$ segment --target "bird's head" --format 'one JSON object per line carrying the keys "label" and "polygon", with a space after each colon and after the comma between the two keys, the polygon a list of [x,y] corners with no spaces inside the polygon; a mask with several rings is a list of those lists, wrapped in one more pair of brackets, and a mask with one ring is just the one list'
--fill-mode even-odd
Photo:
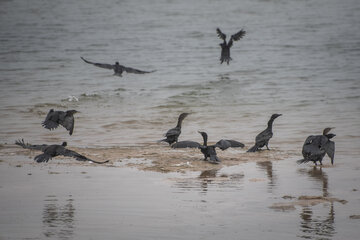
{"label": "bird's head", "polygon": [[76,110],[68,110],[67,113],[69,115],[75,115],[73,114],[80,112]]}
{"label": "bird's head", "polygon": [[274,114],[271,116],[271,119],[276,119],[278,117],[283,115],[281,114],[276,114],[278,113]]}
{"label": "bird's head", "polygon": [[335,128],[328,127],[323,130],[323,135],[326,135],[333,129]]}
{"label": "bird's head", "polygon": [[198,133],[200,133],[205,140],[206,138],[207,140],[208,136],[206,132],[198,131]]}
{"label": "bird's head", "polygon": [[67,142],[63,142],[62,145],[64,147],[68,146],[67,145]]}
{"label": "bird's head", "polygon": [[119,65],[119,62],[116,62],[115,65]]}
{"label": "bird's head", "polygon": [[49,113],[50,111],[51,113],[54,112],[54,109],[50,109]]}

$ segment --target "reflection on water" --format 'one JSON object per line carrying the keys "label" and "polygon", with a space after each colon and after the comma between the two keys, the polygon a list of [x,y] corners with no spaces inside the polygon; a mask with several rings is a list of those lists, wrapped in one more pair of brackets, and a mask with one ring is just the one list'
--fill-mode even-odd
{"label": "reflection on water", "polygon": [[[302,211],[300,214],[301,221],[300,224],[300,231],[304,234],[299,237],[307,239],[312,239],[314,235],[318,239],[329,239],[336,233],[334,224],[335,220],[334,202],[328,203],[329,207],[327,215],[323,216],[318,216],[321,214],[314,214],[313,207],[306,206],[302,207]],[[309,177],[313,180],[320,183],[322,187],[322,196],[327,197],[330,195],[328,191],[328,175],[320,168],[314,166],[311,170],[303,169],[299,169],[298,172]],[[327,207],[327,205],[324,206]]]}
{"label": "reflection on water", "polygon": [[304,174],[310,177],[310,179],[320,182],[322,185],[322,193],[323,197],[327,197],[329,196],[328,189],[328,178],[327,174],[323,171],[321,167],[319,168],[315,166],[310,170],[304,169],[299,169],[298,172],[302,174]]}
{"label": "reflection on water", "polygon": [[301,220],[300,227],[303,234],[299,237],[307,239],[313,239],[313,235],[317,237],[315,239],[329,239],[336,233],[334,224],[335,220],[335,213],[334,209],[333,202],[330,203],[329,211],[327,215],[323,217],[319,217],[317,214],[315,215],[311,207],[303,207],[300,214]]}
{"label": "reflection on water", "polygon": [[269,181],[268,184],[268,189],[271,193],[271,191],[276,184],[276,175],[274,174],[273,165],[271,161],[266,161],[262,162],[258,162],[256,163],[259,168],[266,171],[267,177]]}
{"label": "reflection on water", "polygon": [[201,171],[197,178],[183,178],[177,179],[173,186],[181,193],[189,191],[197,191],[202,194],[206,194],[210,189],[212,187],[216,186],[216,191],[232,191],[242,188],[244,175],[241,173],[234,173],[228,174],[224,173],[220,173],[221,170],[217,169],[211,169],[207,170]]}
{"label": "reflection on water", "polygon": [[75,209],[73,205],[73,200],[71,194],[64,204],[59,203],[56,196],[50,195],[46,197],[44,206],[43,215],[43,224],[44,228],[43,232],[45,236],[50,238],[69,239],[73,237],[74,231],[74,221]]}
{"label": "reflection on water", "polygon": [[214,180],[210,178],[215,178],[218,171],[217,169],[210,169],[212,170],[208,170],[202,171],[200,175],[199,174],[199,179],[201,179],[201,188],[203,193],[207,192],[208,190],[208,184],[212,184],[210,183]]}

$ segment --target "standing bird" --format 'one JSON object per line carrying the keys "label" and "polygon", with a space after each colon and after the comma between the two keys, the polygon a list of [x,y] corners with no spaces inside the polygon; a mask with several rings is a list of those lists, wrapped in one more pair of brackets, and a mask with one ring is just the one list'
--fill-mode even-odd
{"label": "standing bird", "polygon": [[216,144],[208,146],[207,144],[208,136],[206,132],[201,132],[199,131],[203,138],[203,144],[193,141],[181,141],[176,143],[172,145],[172,148],[199,148],[203,154],[204,156],[204,161],[208,161],[208,162],[217,164],[221,161],[217,156],[215,148],[217,147],[221,149],[221,150],[225,150],[230,147],[245,147],[243,146],[245,145],[240,142],[233,140],[225,140],[223,139],[217,142]]}
{"label": "standing bird", "polygon": [[144,71],[124,66],[119,64],[119,62],[116,62],[115,65],[110,64],[98,63],[91,62],[81,57],[82,60],[87,63],[102,68],[113,70],[115,75],[122,77],[122,73],[125,71],[128,73],[142,74],[155,72],[155,70],[151,71]]}
{"label": "standing bird", "polygon": [[247,152],[255,152],[257,151],[261,148],[265,146],[266,146],[267,150],[271,150],[268,147],[268,143],[270,139],[271,139],[273,135],[272,128],[273,123],[276,118],[282,115],[283,114],[273,114],[268,122],[268,127],[263,131],[256,136],[255,141],[255,145],[248,150]]}
{"label": "standing bird", "polygon": [[326,153],[329,157],[330,157],[332,166],[334,162],[335,145],[334,141],[329,140],[336,136],[335,134],[329,133],[332,128],[325,128],[322,135],[311,135],[305,140],[302,151],[303,159],[297,161],[298,164],[305,163],[310,161],[314,162],[316,166],[319,161],[321,166],[322,165],[322,161]]}
{"label": "standing bird", "polygon": [[223,34],[219,28],[216,29],[218,37],[223,40],[223,43],[219,44],[220,45],[222,49],[220,58],[221,64],[225,61],[229,66],[229,62],[233,59],[230,56],[230,48],[232,47],[233,43],[233,41],[237,41],[241,39],[246,33],[246,31],[242,29],[238,32],[235,34],[231,36],[231,37],[227,44],[226,41],[226,36],[224,33]]}
{"label": "standing bird", "polygon": [[69,131],[69,135],[72,135],[74,127],[74,117],[73,115],[79,111],[73,110],[69,110],[65,112],[63,111],[54,111],[54,109],[50,109],[50,110],[47,115],[45,121],[42,122],[42,126],[47,129],[51,130],[56,129],[59,125],[59,124]]}
{"label": "standing bird", "polygon": [[26,149],[39,150],[43,152],[44,153],[36,156],[35,156],[34,160],[39,163],[42,162],[47,162],[52,158],[60,155],[70,157],[74,157],[76,160],[81,161],[90,161],[99,164],[101,164],[109,162],[108,160],[103,162],[100,162],[92,160],[74,151],[65,148],[67,145],[66,141],[61,144],[63,145],[45,145],[47,144],[39,145],[32,145],[28,143],[25,143],[23,139],[21,141],[19,140],[14,143]]}
{"label": "standing bird", "polygon": [[173,144],[173,143],[178,141],[178,138],[181,133],[182,121],[191,113],[183,113],[179,115],[178,120],[176,127],[171,129],[167,131],[165,135],[164,135],[166,138],[159,141],[160,142],[165,142],[169,143],[169,145]]}

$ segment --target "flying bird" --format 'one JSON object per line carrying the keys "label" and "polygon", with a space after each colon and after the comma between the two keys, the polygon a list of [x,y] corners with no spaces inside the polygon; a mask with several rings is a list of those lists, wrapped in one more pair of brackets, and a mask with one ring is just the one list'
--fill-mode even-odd
{"label": "flying bird", "polygon": [[246,31],[242,29],[238,32],[235,34],[231,36],[231,37],[227,44],[226,41],[226,36],[224,33],[223,34],[219,28],[216,29],[218,37],[223,40],[223,43],[219,44],[221,47],[221,55],[220,60],[221,64],[225,61],[229,66],[229,62],[233,59],[230,56],[230,48],[232,47],[233,43],[233,41],[237,41],[244,37],[246,33]]}
{"label": "flying bird", "polygon": [[50,109],[50,110],[47,115],[45,121],[42,122],[42,126],[47,129],[51,130],[55,129],[60,125],[62,125],[65,129],[69,131],[69,135],[72,135],[74,128],[74,117],[73,115],[79,111],[73,110],[69,110],[65,112],[63,111],[54,111],[54,109]]}
{"label": "flying bird", "polygon": [[272,128],[274,120],[278,117],[282,115],[283,114],[273,114],[268,122],[268,127],[263,131],[256,136],[255,141],[255,145],[249,149],[248,150],[247,152],[255,152],[259,150],[263,147],[266,146],[267,150],[271,150],[268,147],[269,140],[271,139],[273,135]]}
{"label": "flying bird", "polygon": [[95,161],[84,156],[74,151],[64,148],[67,146],[67,142],[63,142],[62,145],[45,145],[47,144],[39,145],[32,145],[28,143],[25,143],[23,139],[22,140],[18,140],[14,143],[26,149],[38,150],[43,152],[44,153],[36,156],[35,156],[34,160],[39,163],[43,162],[47,162],[54,157],[62,155],[68,157],[72,157],[79,161],[89,161],[94,163],[101,164],[109,162],[108,160],[103,162],[101,162]]}
{"label": "flying bird", "polygon": [[176,127],[173,128],[167,131],[164,135],[167,138],[160,140],[158,141],[160,142],[166,142],[170,145],[174,143],[174,142],[178,142],[178,138],[181,133],[181,129],[183,120],[191,113],[183,113],[179,115],[178,120]]}
{"label": "flying bird", "polygon": [[326,153],[328,155],[331,160],[331,162],[332,166],[334,162],[335,146],[335,142],[329,140],[336,136],[335,134],[329,133],[332,128],[325,128],[322,135],[311,135],[307,137],[304,143],[302,151],[303,159],[297,161],[298,164],[305,163],[310,161],[314,162],[316,166],[319,161],[321,166],[322,165],[322,161]]}
{"label": "flying bird", "polygon": [[220,163],[221,160],[217,157],[216,151],[216,147],[220,148],[222,150],[226,150],[227,148],[234,147],[232,148],[239,147],[245,147],[243,146],[245,145],[240,142],[233,140],[225,140],[223,139],[219,141],[215,144],[213,145],[209,145],[207,144],[208,136],[206,132],[201,132],[199,131],[203,138],[203,144],[193,141],[181,141],[176,143],[172,145],[172,148],[196,148],[200,149],[204,156],[204,161],[208,161],[208,162],[216,164]]}
{"label": "flying bird", "polygon": [[122,74],[124,71],[128,73],[142,74],[155,72],[155,70],[151,71],[144,71],[124,66],[119,64],[119,62],[117,62],[113,65],[111,64],[99,63],[95,63],[87,60],[82,57],[81,58],[82,60],[87,63],[102,68],[112,70],[114,71],[114,75],[116,75],[122,77]]}

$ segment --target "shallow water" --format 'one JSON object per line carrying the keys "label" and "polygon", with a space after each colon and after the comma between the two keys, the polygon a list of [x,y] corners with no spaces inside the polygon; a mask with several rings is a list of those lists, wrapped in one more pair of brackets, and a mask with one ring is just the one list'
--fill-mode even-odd
{"label": "shallow water", "polygon": [[[41,166],[27,164],[15,167],[18,157],[13,157],[11,162],[0,162],[0,188],[2,213],[0,220],[1,239],[97,239],[101,238],[112,239],[216,239],[220,238],[231,239],[240,237],[244,239],[356,239],[359,219],[350,219],[351,215],[359,215],[359,168],[351,164],[327,168],[298,167],[294,161],[281,161],[250,163],[199,172],[169,173],[143,172],[133,168],[74,166],[54,163]],[[291,205],[300,196],[315,196],[337,198],[348,202],[327,202],[315,204]],[[272,205],[281,203],[291,204],[289,208],[273,208]],[[295,199],[283,199],[286,195]]]}
{"label": "shallow water", "polygon": [[[99,148],[123,146],[144,146],[162,138],[162,134],[176,125],[177,116],[182,112],[192,112],[184,121],[181,139],[200,141],[198,130],[207,130],[211,143],[223,138],[232,138],[245,143],[249,148],[257,133],[264,129],[270,115],[276,112],[284,114],[274,123],[274,136],[269,145],[282,150],[298,151],[300,159],[302,143],[309,134],[321,134],[323,127],[335,127],[336,156],[334,168],[323,168],[321,174],[309,167],[297,165],[291,161],[252,163],[205,173],[163,174],[116,168],[61,167],[58,174],[47,175],[47,167],[24,165],[39,175],[23,175],[19,180],[17,172],[25,168],[7,167],[7,160],[0,164],[0,170],[15,174],[1,174],[1,211],[9,210],[0,217],[0,238],[11,239],[55,237],[65,239],[111,238],[120,235],[127,239],[203,238],[212,239],[221,237],[278,238],[350,239],[355,237],[358,221],[347,218],[358,208],[360,196],[354,189],[359,189],[360,120],[360,33],[356,28],[360,22],[359,14],[360,6],[356,0],[284,1],[280,0],[236,1],[140,1],[67,1],[55,2],[0,1],[0,143],[13,143],[18,137],[35,144],[68,142],[70,146]],[[311,207],[297,207],[293,211],[277,212],[269,208],[273,203],[284,201],[281,197],[288,194],[297,197],[304,195],[328,195],[347,200],[348,204],[334,203],[321,204]],[[51,132],[40,126],[50,108],[60,110],[77,109],[74,134],[70,137],[63,127]],[[235,42],[231,52],[233,60],[229,66],[219,64],[220,42],[215,31],[217,26],[229,36],[243,27],[248,33],[240,42]],[[83,62],[80,56],[96,62],[111,63],[118,61],[123,65],[144,70],[158,70],[154,73],[144,75],[126,74],[121,78],[112,75],[111,71],[94,67]],[[94,186],[86,188],[88,181]],[[159,145],[159,152],[166,148]],[[229,177],[221,177],[224,171]],[[72,184],[80,180],[78,187]]]}

